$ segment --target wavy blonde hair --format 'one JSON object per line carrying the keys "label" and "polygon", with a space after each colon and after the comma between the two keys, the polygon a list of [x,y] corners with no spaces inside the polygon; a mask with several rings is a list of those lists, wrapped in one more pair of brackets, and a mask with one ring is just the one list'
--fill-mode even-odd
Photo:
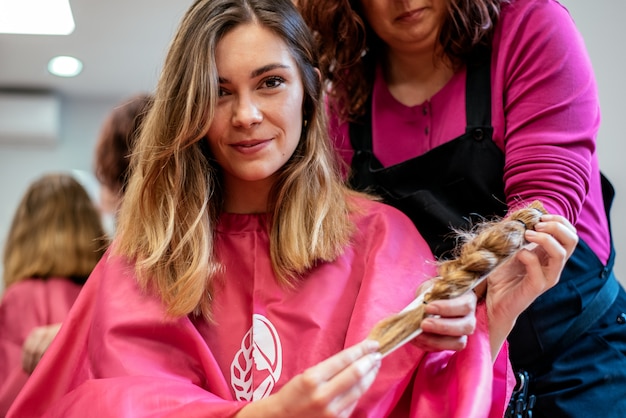
{"label": "wavy blonde hair", "polygon": [[135,260],[135,270],[140,286],[155,291],[165,304],[170,315],[200,314],[210,320],[213,288],[222,266],[215,253],[214,235],[223,204],[221,170],[210,157],[205,136],[212,122],[218,94],[218,77],[214,55],[216,46],[223,36],[238,25],[253,22],[273,31],[286,43],[299,69],[304,89],[303,113],[306,124],[294,154],[283,168],[270,196],[270,250],[272,265],[279,281],[286,285],[294,285],[300,275],[320,261],[333,261],[349,242],[353,227],[349,219],[350,210],[346,195],[353,193],[343,185],[336,160],[328,138],[314,41],[306,25],[290,0],[198,0],[186,13],[171,44],[156,91],[154,103],[144,122],[132,160],[132,174],[120,213],[115,252]]}
{"label": "wavy blonde hair", "polygon": [[35,181],[29,186],[16,211],[10,228],[3,255],[3,279],[6,288],[23,279],[34,278],[44,279],[54,277],[68,278],[83,284],[105,251],[107,243],[98,212],[86,191],[70,174],[47,174]]}

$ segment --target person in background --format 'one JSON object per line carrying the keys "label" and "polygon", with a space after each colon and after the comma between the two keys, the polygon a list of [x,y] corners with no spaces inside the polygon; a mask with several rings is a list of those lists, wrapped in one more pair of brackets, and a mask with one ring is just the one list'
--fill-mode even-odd
{"label": "person in background", "polygon": [[509,338],[512,364],[526,382],[524,391],[531,395],[526,399],[514,397],[515,408],[537,401],[533,417],[595,416],[618,417],[626,408],[626,330],[626,294],[613,276],[613,252],[608,219],[612,188],[601,175],[596,152],[596,137],[600,121],[596,82],[583,40],[567,10],[555,0],[442,0],[394,2],[383,0],[298,0],[298,4],[320,47],[321,69],[327,83],[332,136],[349,169],[349,184],[360,190],[370,190],[409,215],[438,258],[450,257],[456,244],[453,228],[463,229],[481,219],[501,216],[520,206],[539,199],[550,213],[560,214],[575,224],[581,241],[556,287],[540,297],[518,320]]}
{"label": "person in background", "polygon": [[[524,250],[517,259],[525,274],[509,274],[489,283],[486,300],[476,305],[476,297],[469,291],[463,307],[445,300],[428,303],[427,313],[466,319],[465,309],[472,312],[465,326],[465,350],[428,353],[409,343],[382,360],[378,343],[365,339],[375,323],[406,306],[414,297],[418,286],[433,275],[435,264],[429,248],[404,214],[345,187],[328,135],[320,74],[313,37],[290,0],[197,0],[186,13],[170,46],[151,109],[145,119],[132,156],[130,181],[123,198],[115,241],[89,278],[61,332],[10,411],[9,417],[83,417],[87,411],[97,417],[321,417],[452,416],[463,417],[502,416],[505,395],[491,403],[494,364],[506,353],[500,349],[518,313],[556,280],[578,240],[573,228],[562,216],[547,216],[525,237],[545,250],[546,258]],[[445,319],[430,317],[430,328],[447,324]]]}
{"label": "person in background", "polygon": [[100,185],[100,195],[99,204],[105,229],[110,236],[114,235],[116,214],[128,180],[129,173],[128,171],[133,144],[141,126],[143,119],[153,100],[152,94],[142,93],[128,98],[115,107],[108,115],[101,127],[95,148],[93,165],[95,175]]}
{"label": "person in background", "polygon": [[5,289],[0,305],[0,416],[4,416],[58,331],[87,278],[105,250],[107,245],[97,209],[83,187],[69,174],[56,173],[45,175],[32,183],[21,200],[13,219],[6,242],[3,257],[3,277]]}

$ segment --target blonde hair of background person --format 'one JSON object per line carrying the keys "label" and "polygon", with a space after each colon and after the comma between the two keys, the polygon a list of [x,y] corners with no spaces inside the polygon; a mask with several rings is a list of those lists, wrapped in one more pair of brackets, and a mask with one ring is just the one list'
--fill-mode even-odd
{"label": "blonde hair of background person", "polygon": [[103,253],[106,244],[96,208],[83,186],[69,174],[49,174],[32,183],[19,205],[13,219],[6,242],[3,257],[3,279],[6,288],[21,280],[32,278],[67,277],[79,283],[83,283]]}
{"label": "blonde hair of background person", "polygon": [[56,174],[43,175],[29,186],[17,208],[8,233],[3,256],[4,269],[3,274],[5,289],[0,307],[0,412],[4,413],[58,330],[60,324],[87,278],[105,250],[106,242],[97,209],[82,185],[69,174]]}

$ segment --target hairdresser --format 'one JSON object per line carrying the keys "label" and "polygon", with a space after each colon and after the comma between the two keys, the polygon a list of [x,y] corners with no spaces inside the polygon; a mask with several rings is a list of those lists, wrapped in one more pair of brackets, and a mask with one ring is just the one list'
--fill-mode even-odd
{"label": "hairdresser", "polygon": [[597,416],[618,417],[626,410],[626,327],[623,320],[626,309],[626,295],[613,276],[613,252],[608,216],[613,189],[600,173],[596,151],[596,136],[600,121],[596,82],[583,40],[567,10],[555,0],[443,0],[394,2],[379,0],[298,0],[298,4],[311,28],[316,32],[322,56],[322,71],[328,81],[331,128],[338,149],[350,168],[350,182],[355,188],[372,190],[409,215],[438,257],[449,257],[455,244],[450,228],[465,228],[480,219],[504,214],[534,199],[540,200],[551,213],[563,215],[575,224],[581,240],[557,286],[536,300],[518,320],[509,340],[511,360],[525,388],[513,397],[512,405],[528,411],[534,406],[533,417]]}

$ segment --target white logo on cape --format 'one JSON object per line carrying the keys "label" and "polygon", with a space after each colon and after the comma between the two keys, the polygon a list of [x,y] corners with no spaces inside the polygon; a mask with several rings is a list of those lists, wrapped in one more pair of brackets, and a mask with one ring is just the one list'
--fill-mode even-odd
{"label": "white logo on cape", "polygon": [[[282,372],[282,348],[279,336],[273,324],[265,317],[254,313],[252,327],[243,337],[240,350],[236,354],[231,365],[231,385],[235,393],[236,399],[242,401],[250,401],[262,399],[270,395]],[[253,379],[255,370],[261,381],[257,384]],[[256,368],[253,370],[253,363]],[[264,379],[263,374],[267,375]]]}

